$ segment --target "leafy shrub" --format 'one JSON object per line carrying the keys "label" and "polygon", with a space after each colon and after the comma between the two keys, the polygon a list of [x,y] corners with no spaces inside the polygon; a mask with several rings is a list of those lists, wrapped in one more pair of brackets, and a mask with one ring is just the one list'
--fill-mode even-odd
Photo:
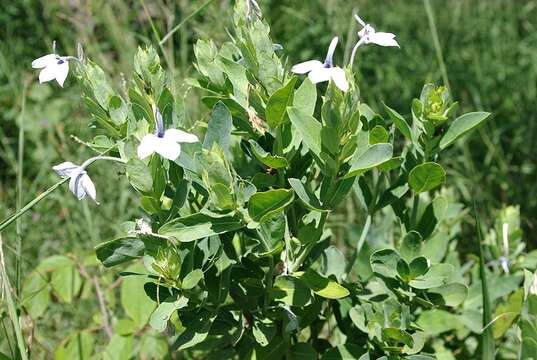
{"label": "leafy shrub", "polygon": [[[98,132],[90,146],[102,154],[79,165],[65,162],[55,168],[76,196],[99,199],[90,175],[92,163],[109,160],[119,163],[137,194],[146,218],[122,224],[122,236],[96,246],[96,256],[106,268],[141,259],[123,272],[121,298],[126,317],[116,320],[116,331],[104,353],[106,357],[132,353],[133,334],[142,335],[163,353],[181,350],[186,358],[362,358],[472,358],[481,353],[493,356],[495,339],[511,339],[501,352],[531,354],[535,351],[535,274],[535,259],[522,256],[523,247],[510,248],[520,234],[516,208],[505,209],[499,227],[486,234],[486,250],[499,260],[488,271],[482,257],[463,265],[454,250],[465,210],[449,190],[449,178],[441,163],[444,150],[490,117],[486,112],[472,112],[455,117],[457,106],[445,88],[427,84],[410,105],[412,119],[407,119],[385,104],[383,116],[363,102],[351,66],[344,69],[348,92],[336,80],[320,86],[287,72],[284,59],[270,37],[268,24],[246,9],[249,2],[238,2],[233,21],[232,40],[218,47],[210,40],[199,40],[194,49],[198,76],[188,81],[206,94],[202,102],[212,110],[205,129],[194,129],[203,140],[178,128],[187,125],[183,96],[175,92],[154,48],[139,49],[134,60],[134,73],[124,95],[115,91],[101,67],[78,56],[77,76],[83,88],[83,97]],[[64,267],[54,268],[51,277],[34,275],[27,279],[30,294],[38,290],[40,301],[29,299],[25,309],[36,316],[44,311],[49,294],[46,283],[62,301],[69,302],[82,285],[73,262],[66,257]],[[331,218],[353,193],[366,217],[360,236],[349,246],[338,246]],[[91,356],[91,333],[82,331],[59,348],[57,356],[66,356],[77,346]],[[388,239],[382,243],[366,243],[373,218],[383,221]],[[508,299],[491,318],[490,304],[508,295]],[[508,331],[517,320],[522,336],[516,341]]]}

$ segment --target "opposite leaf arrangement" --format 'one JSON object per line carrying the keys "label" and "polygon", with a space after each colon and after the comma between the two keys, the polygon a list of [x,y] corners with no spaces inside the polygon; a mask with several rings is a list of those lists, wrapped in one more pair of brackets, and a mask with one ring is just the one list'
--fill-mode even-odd
{"label": "opposite leaf arrangement", "polygon": [[[115,92],[98,64],[80,59],[75,73],[83,88],[83,98],[99,132],[92,146],[111,155],[92,158],[80,166],[65,162],[53,168],[59,175],[70,178],[70,190],[80,199],[87,195],[95,200],[95,188],[85,169],[95,160],[111,160],[124,164],[126,176],[139,195],[139,203],[145,214],[145,221],[124,223],[122,235],[95,248],[98,259],[107,267],[143,259],[144,272],[126,272],[123,276],[143,278],[147,283],[137,291],[154,300],[149,325],[167,335],[171,350],[183,350],[186,358],[243,358],[268,359],[291,358],[396,358],[433,359],[450,339],[433,342],[429,328],[440,315],[455,315],[468,294],[467,282],[444,252],[435,250],[439,240],[448,242],[460,229],[451,209],[458,206],[443,189],[447,174],[439,162],[443,150],[488,118],[489,113],[473,112],[454,119],[455,106],[445,88],[426,85],[411,107],[411,120],[385,105],[386,119],[361,101],[350,65],[344,70],[332,64],[338,38],[332,40],[325,61],[312,60],[293,66],[290,72],[309,75],[301,82],[284,68],[256,2],[237,1],[231,40],[218,48],[212,41],[199,40],[195,46],[197,77],[187,83],[207,95],[201,101],[212,109],[201,141],[197,136],[175,128],[185,126],[183,97],[175,93],[154,48],[139,49],[134,60],[135,71],[125,97]],[[353,197],[365,215],[361,235],[342,252],[329,219],[332,212]],[[362,27],[349,65],[361,45],[399,46],[393,34],[378,32],[356,16]],[[35,60],[33,67],[45,67],[42,81],[56,79],[61,86],[68,72],[67,62],[54,54]],[[380,248],[366,242],[373,218],[393,225],[391,245]],[[481,305],[474,302],[469,309],[478,311]]]}

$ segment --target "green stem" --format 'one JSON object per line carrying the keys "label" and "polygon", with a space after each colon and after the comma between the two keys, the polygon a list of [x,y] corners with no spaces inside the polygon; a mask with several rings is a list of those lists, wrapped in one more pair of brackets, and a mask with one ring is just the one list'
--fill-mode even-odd
{"label": "green stem", "polygon": [[357,246],[355,250],[355,257],[353,258],[357,257],[361,250],[364,244],[371,225],[372,218],[371,214],[368,214],[358,242]]}
{"label": "green stem", "polygon": [[[17,212],[22,206],[22,181],[23,177],[24,145],[24,136],[25,134],[24,125],[26,102],[27,82],[23,89],[20,118],[19,125],[18,150],[17,193],[16,208]],[[22,249],[22,225],[20,220],[18,219],[16,223],[16,273],[15,284],[16,294],[21,294],[21,277],[22,271],[21,267]]]}
{"label": "green stem", "polygon": [[274,274],[274,260],[273,255],[269,255],[269,266],[268,271],[266,277],[266,289],[265,294],[264,307],[265,311],[267,310],[270,304],[270,299],[273,280]]}
{"label": "green stem", "polygon": [[177,31],[187,22],[192,18],[202,11],[215,0],[208,0],[197,9],[189,15],[180,21],[180,23],[170,30],[159,42],[159,47],[163,44]]}
{"label": "green stem", "polygon": [[0,272],[4,291],[3,291],[8,309],[9,315],[13,325],[18,347],[19,349],[20,356],[22,360],[28,360],[28,356],[25,345],[24,340],[21,329],[19,319],[15,305],[12,295],[12,291],[7,274],[5,267],[4,257],[3,250],[3,244],[2,239],[0,234]]}
{"label": "green stem", "polygon": [[312,241],[311,243],[307,244],[302,252],[297,258],[293,264],[290,272],[292,273],[298,270],[302,264],[307,258],[319,239],[322,235],[323,231],[327,218],[328,214],[327,212],[323,212],[319,221],[318,236],[316,236],[316,241]]}
{"label": "green stem", "polygon": [[[0,223],[0,232],[12,223],[29,210],[42,200],[48,196],[53,192],[59,187],[71,179],[69,178],[63,178],[44,192],[35,198],[26,205],[21,209],[11,216]],[[91,158],[85,161],[81,166],[84,169],[95,161],[100,160],[116,161],[117,162],[125,163],[125,160],[119,158],[107,156],[102,156],[105,154],[115,148],[118,145],[114,145],[101,153],[101,155]]]}
{"label": "green stem", "polygon": [[69,178],[64,178],[49,188],[47,190],[31,201],[21,209],[11,216],[5,220],[0,223],[0,232],[12,223],[29,210],[42,200],[48,196],[53,192],[59,187],[68,181],[69,181]]}
{"label": "green stem", "polygon": [[481,281],[483,308],[483,326],[486,327],[483,331],[481,336],[482,360],[493,360],[495,357],[495,345],[492,331],[492,327],[487,325],[491,323],[492,319],[491,303],[489,293],[485,265],[485,261],[483,251],[483,240],[479,216],[475,199],[474,200],[473,208],[477,231],[478,239],[479,263],[479,270]]}
{"label": "green stem", "polygon": [[450,91],[450,85],[446,67],[438,35],[438,32],[436,27],[436,23],[433,10],[429,0],[424,0],[424,4],[428,19],[434,46],[435,48],[437,59],[439,63],[442,76],[445,85]]}

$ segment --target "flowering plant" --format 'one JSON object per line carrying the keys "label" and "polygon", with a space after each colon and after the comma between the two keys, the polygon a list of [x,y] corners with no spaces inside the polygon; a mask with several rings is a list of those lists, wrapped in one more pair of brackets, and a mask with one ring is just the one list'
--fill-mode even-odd
{"label": "flowering plant", "polygon": [[[361,101],[352,66],[358,49],[365,44],[399,47],[394,34],[379,32],[356,16],[362,26],[348,66],[344,68],[333,65],[338,37],[332,39],[324,64],[316,59],[300,63],[287,70],[283,56],[270,38],[270,30],[256,1],[237,1],[231,40],[218,47],[210,40],[199,40],[194,47],[198,76],[187,81],[204,94],[202,101],[212,111],[202,126],[187,128],[184,98],[176,92],[153,47],[140,48],[134,59],[135,71],[124,94],[116,92],[101,67],[81,56],[64,58],[52,54],[36,60],[32,66],[43,69],[40,81],[56,79],[61,86],[67,75],[69,59],[77,59],[75,75],[82,85],[83,97],[98,133],[90,146],[102,154],[78,166],[66,161],[53,169],[71,182],[69,188],[80,200],[86,195],[96,201],[96,188],[85,170],[91,163],[111,160],[119,163],[138,197],[143,219],[123,224],[121,235],[96,247],[95,253],[106,268],[140,260],[144,268],[122,273],[123,277],[143,279],[145,286],[136,290],[152,300],[145,320],[131,325],[139,330],[147,324],[168,337],[171,350],[182,350],[193,359],[217,356],[264,359],[293,358],[430,358],[441,353],[450,340],[442,340],[441,347],[432,337],[444,321],[456,316],[469,321],[462,309],[479,312],[481,304],[467,303],[469,280],[456,268],[457,260],[445,258],[447,245],[460,230],[460,220],[451,210],[459,207],[445,186],[449,179],[441,163],[443,151],[488,118],[489,112],[471,112],[455,118],[456,103],[450,103],[448,89],[426,85],[419,99],[411,103],[411,120],[385,105],[385,117]],[[339,237],[330,217],[343,205],[357,206],[365,214],[359,236]],[[367,241],[373,219],[381,219],[391,231],[391,238],[376,244]],[[337,245],[347,241],[345,254]]]}

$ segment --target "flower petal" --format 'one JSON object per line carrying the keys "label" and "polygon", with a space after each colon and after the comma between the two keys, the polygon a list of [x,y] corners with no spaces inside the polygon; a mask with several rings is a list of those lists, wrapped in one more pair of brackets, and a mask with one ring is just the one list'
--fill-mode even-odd
{"label": "flower petal", "polygon": [[331,77],[331,69],[333,68],[326,68],[322,67],[324,68],[319,68],[309,72],[308,76],[311,81],[315,84],[321,82],[328,81]]}
{"label": "flower petal", "polygon": [[94,184],[88,175],[84,172],[85,173],[80,176],[79,182],[79,186],[84,190],[85,194],[89,196],[93,201],[97,203],[96,196],[96,189]]}
{"label": "flower petal", "polygon": [[63,163],[53,166],[52,168],[59,176],[64,177],[70,177],[76,173],[74,172],[80,172],[80,168],[78,165],[74,164],[71,162],[63,162]]}
{"label": "flower petal", "polygon": [[156,148],[156,152],[166,159],[173,161],[179,157],[181,150],[180,144],[174,141],[170,141],[169,139],[159,138],[158,140],[158,144]]}
{"label": "flower petal", "polygon": [[300,74],[304,74],[309,72],[315,69],[318,69],[323,67],[323,63],[317,60],[312,60],[304,62],[294,65],[291,70],[293,73]]}
{"label": "flower petal", "polygon": [[43,68],[50,65],[55,63],[57,61],[56,59],[56,55],[54,54],[48,54],[32,61],[32,68],[37,68],[35,69]]}
{"label": "flower petal", "polygon": [[51,64],[42,69],[39,75],[39,79],[40,83],[42,83],[50,81],[56,78],[58,69],[56,64]]}
{"label": "flower petal", "polygon": [[331,41],[329,48],[327,52],[325,63],[332,65],[333,61],[333,55],[337,46],[338,42],[338,38],[336,35]]}
{"label": "flower petal", "polygon": [[137,154],[140,159],[143,159],[149,156],[155,152],[157,147],[159,138],[153,134],[146,134],[142,139],[137,149]]}
{"label": "flower petal", "polygon": [[165,131],[164,138],[166,141],[170,141],[186,143],[192,143],[199,142],[199,140],[197,136],[181,130],[177,129],[169,129]]}
{"label": "flower petal", "polygon": [[71,177],[69,184],[69,188],[72,193],[76,196],[78,200],[80,200],[85,197],[86,193],[86,192],[83,186],[81,186],[81,180],[85,172],[83,172],[79,174]]}
{"label": "flower petal", "polygon": [[349,87],[349,84],[346,78],[346,76],[345,72],[342,68],[336,67],[330,69],[331,73],[331,78],[334,82],[337,87],[344,92],[348,91]]}
{"label": "flower petal", "polygon": [[357,22],[363,27],[367,26],[366,25],[365,21],[358,16],[358,14],[355,14],[354,16]]}
{"label": "flower petal", "polygon": [[374,43],[381,46],[385,46],[389,47],[390,46],[399,47],[399,45],[395,39],[394,39],[396,35],[392,33],[381,32],[377,32],[372,34],[369,36],[369,42]]}
{"label": "flower petal", "polygon": [[63,87],[63,85],[68,74],[69,70],[69,66],[68,61],[64,60],[61,64],[57,64],[56,67],[56,80],[61,87]]}

